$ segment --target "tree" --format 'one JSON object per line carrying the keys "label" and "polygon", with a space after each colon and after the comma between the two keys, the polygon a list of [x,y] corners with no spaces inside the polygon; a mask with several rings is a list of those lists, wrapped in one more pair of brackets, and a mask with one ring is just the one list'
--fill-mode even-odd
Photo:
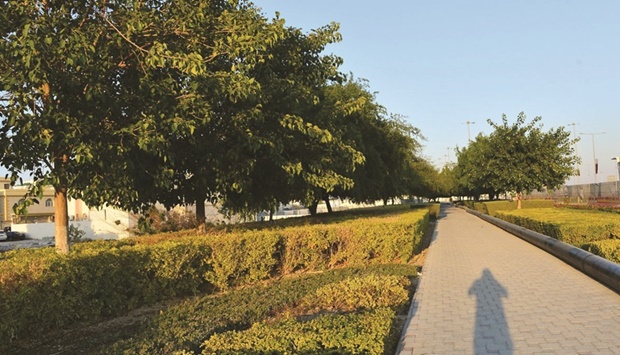
{"label": "tree", "polygon": [[[187,120],[200,119],[190,134],[173,136],[169,139],[165,157],[149,152],[141,152],[142,156],[139,160],[149,161],[153,176],[159,176],[161,171],[165,175],[163,179],[152,179],[134,186],[139,192],[138,199],[143,206],[159,202],[167,207],[194,204],[199,228],[204,228],[205,218],[205,199],[214,202],[226,200],[227,191],[239,191],[256,165],[254,150],[271,142],[261,139],[260,132],[271,132],[272,127],[264,124],[261,98],[264,94],[263,84],[256,78],[256,67],[272,60],[274,50],[286,37],[284,21],[278,18],[269,21],[261,15],[258,9],[249,4],[245,4],[235,11],[228,10],[220,23],[205,29],[202,35],[202,43],[210,44],[200,48],[202,56],[210,55],[212,43],[228,43],[230,48],[222,49],[222,54],[217,59],[206,64],[206,74],[190,81],[192,107],[178,115]],[[165,181],[168,188],[162,188],[159,181]],[[219,34],[225,34],[224,38],[218,39]]]}
{"label": "tree", "polygon": [[[67,253],[69,249],[67,234],[67,197],[81,198],[93,207],[108,204],[134,209],[143,207],[143,195],[158,189],[172,188],[174,172],[165,162],[174,157],[170,153],[170,142],[192,136],[197,127],[207,122],[213,101],[200,100],[206,95],[214,94],[218,97],[243,97],[249,95],[253,80],[243,73],[261,59],[256,50],[269,46],[278,39],[277,33],[266,31],[264,22],[252,22],[254,7],[243,1],[208,1],[178,0],[122,1],[92,0],[81,2],[47,1],[0,1],[0,88],[3,92],[0,108],[0,163],[8,169],[14,182],[20,172],[29,171],[35,181],[31,195],[36,196],[42,186],[50,184],[56,189],[55,236],[57,251]],[[199,83],[204,87],[212,84],[213,90],[207,93],[196,90]]]}
{"label": "tree", "polygon": [[455,169],[456,185],[459,195],[474,197],[474,200],[479,200],[480,196],[484,194],[488,194],[490,199],[497,193],[492,183],[496,178],[497,174],[501,174],[503,172],[491,169],[488,163],[493,157],[495,153],[489,137],[482,135],[478,135],[473,142],[472,140],[467,147],[461,149],[457,149],[457,159],[458,163]]}
{"label": "tree", "polygon": [[280,204],[296,200],[306,203],[314,198],[314,190],[347,184],[338,168],[328,157],[337,154],[354,164],[355,153],[335,136],[331,130],[332,126],[324,124],[317,113],[323,105],[321,94],[327,85],[340,80],[339,66],[342,61],[339,57],[322,54],[326,46],[340,40],[338,25],[333,23],[306,34],[297,28],[287,28],[284,36],[272,49],[269,58],[255,67],[254,76],[262,88],[258,99],[260,109],[255,111],[255,118],[239,137],[253,143],[244,146],[244,155],[252,158],[252,168],[225,191],[225,206],[239,213],[250,213],[266,210],[274,212]]}
{"label": "tree", "polygon": [[513,125],[509,123],[506,115],[502,115],[502,122],[498,124],[488,119],[488,123],[494,128],[494,132],[487,136],[480,136],[468,147],[459,153],[459,170],[465,178],[466,187],[478,192],[486,192],[492,195],[501,192],[515,192],[518,199],[518,208],[521,207],[521,194],[545,187],[552,189],[561,186],[573,172],[573,167],[577,160],[573,153],[574,142],[570,138],[570,133],[561,127],[547,131],[543,131],[543,125],[539,123],[542,117],[536,117],[528,123],[525,115],[522,111]]}
{"label": "tree", "polygon": [[348,155],[343,155],[339,150],[321,151],[322,158],[332,163],[338,173],[348,180],[345,184],[314,190],[314,206],[320,200],[325,200],[329,211],[329,196],[361,203],[367,203],[382,199],[385,203],[392,198],[409,194],[412,181],[416,180],[412,163],[418,159],[416,155],[420,146],[416,139],[421,137],[418,130],[404,121],[403,117],[396,115],[388,116],[384,107],[378,104],[374,94],[370,92],[366,81],[349,78],[341,83],[334,83],[326,87],[321,97],[321,106],[317,114],[321,126],[327,128],[335,141],[344,143],[346,148],[359,154],[358,162],[352,161]]}

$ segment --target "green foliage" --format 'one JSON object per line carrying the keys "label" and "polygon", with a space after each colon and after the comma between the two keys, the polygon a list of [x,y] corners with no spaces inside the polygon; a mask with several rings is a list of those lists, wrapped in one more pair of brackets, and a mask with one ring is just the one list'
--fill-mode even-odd
{"label": "green foliage", "polygon": [[80,227],[70,224],[68,228],[68,233],[69,241],[74,242],[80,242],[87,232],[78,228]]}
{"label": "green foliage", "polygon": [[[492,216],[496,217],[498,211],[502,211],[513,210],[517,209],[517,202],[512,200],[507,201],[505,200],[503,201],[491,201],[480,203],[485,206],[483,208],[483,212]],[[522,208],[530,209],[531,208],[554,208],[554,200],[522,200]],[[476,208],[481,208],[475,204]]]}
{"label": "green foliage", "polygon": [[[410,265],[391,264],[362,267],[333,269],[322,273],[302,274],[292,278],[284,278],[267,284],[250,286],[219,294],[187,300],[162,312],[139,334],[130,339],[118,342],[110,349],[108,353],[141,354],[168,354],[183,350],[200,351],[200,344],[213,335],[231,330],[241,331],[249,328],[254,324],[273,318],[280,319],[295,316],[306,316],[328,310],[338,311],[338,303],[312,302],[318,291],[329,286],[341,294],[357,279],[372,278],[381,285],[383,278],[402,280],[397,283],[389,282],[390,290],[386,292],[392,295],[402,294],[408,282],[403,280],[417,275],[416,268]],[[408,299],[401,303],[402,297],[391,298],[382,304],[387,307],[406,309]],[[363,292],[374,290],[360,285],[360,298],[369,299],[369,295]],[[382,324],[389,324],[390,320]]]}
{"label": "green foliage", "polygon": [[[509,211],[516,210],[518,207],[517,202],[512,200],[502,200],[478,202],[470,200],[462,201],[464,206],[482,213],[488,214],[496,218],[499,211]],[[522,200],[522,208],[553,208],[555,205],[553,200]]]}
{"label": "green foliage", "polygon": [[388,307],[405,303],[408,299],[409,280],[400,278],[395,276],[379,276],[375,274],[371,274],[367,276],[354,278],[349,278],[341,282],[324,286],[318,289],[315,294],[311,295],[302,301],[303,308],[311,309],[318,308],[327,310],[350,311],[361,309],[372,309],[382,307]]}
{"label": "green foliage", "polygon": [[[430,219],[435,220],[437,220],[439,217],[440,210],[441,206],[441,204],[437,203],[431,203],[433,204],[428,204],[429,214]],[[413,204],[412,207],[414,207]]]}
{"label": "green foliage", "polygon": [[584,244],[582,248],[587,251],[594,254],[614,262],[620,264],[620,239],[608,239]]}
{"label": "green foliage", "polygon": [[193,229],[197,227],[196,219],[194,215],[187,213],[180,213],[174,210],[168,211],[162,211],[154,207],[151,207],[139,218],[136,234],[154,234],[179,231],[184,230]]}
{"label": "green foliage", "polygon": [[[178,171],[185,178],[192,172],[175,168],[174,141],[189,140],[210,122],[219,118],[226,123],[237,117],[235,113],[219,116],[214,107],[221,104],[238,102],[256,94],[260,87],[250,72],[257,64],[270,57],[269,50],[283,35],[283,19],[269,21],[261,16],[258,9],[246,1],[220,1],[198,2],[191,0],[113,1],[60,2],[36,1],[13,1],[3,7],[0,24],[0,89],[2,93],[0,109],[0,163],[8,169],[13,179],[28,170],[35,182],[32,187],[52,185],[59,191],[67,190],[69,197],[82,199],[91,206],[113,205],[137,211],[157,192],[175,190],[173,175]],[[225,161],[224,146],[214,151],[219,159]],[[196,137],[200,140],[218,142],[215,137]],[[220,130],[220,137],[232,133]],[[59,239],[66,241],[67,236],[57,235]],[[60,209],[64,204],[59,202],[55,208]],[[33,188],[31,195],[39,193]]]}
{"label": "green foliage", "polygon": [[275,323],[263,322],[254,324],[249,330],[241,332],[229,332],[219,335],[215,335],[203,344],[202,355],[219,354],[253,354],[276,353],[331,354],[384,354],[385,338],[389,336],[394,312],[387,308],[383,308],[356,314],[334,315],[323,315],[308,321],[301,321],[294,319],[286,319]]}
{"label": "green foliage", "polygon": [[77,321],[90,321],[119,314],[143,305],[180,296],[210,293],[264,280],[299,270],[310,271],[324,270],[338,266],[397,261],[408,261],[428,222],[428,210],[411,211],[406,209],[397,214],[364,219],[348,220],[331,225],[304,226],[270,230],[222,232],[205,237],[188,235],[182,236],[172,234],[119,241],[100,241],[75,244],[74,253],[68,256],[55,255],[51,249],[18,251],[1,254],[0,261],[0,311],[4,316],[0,320],[0,338],[5,344],[32,332],[40,332],[69,325]]}
{"label": "green foliage", "polygon": [[570,140],[570,133],[562,127],[545,131],[539,123],[542,117],[535,117],[531,122],[527,123],[525,114],[520,112],[515,123],[509,124],[507,117],[503,114],[501,125],[488,120],[494,131],[488,136],[480,135],[465,148],[457,151],[458,161],[456,175],[459,179],[460,195],[472,196],[477,199],[481,194],[490,194],[492,199],[499,193],[503,192],[526,193],[535,189],[540,189],[544,187],[552,189],[562,185],[570,175],[574,173],[573,165],[578,161],[573,151],[574,141]]}
{"label": "green foliage", "polygon": [[414,246],[419,243],[429,220],[428,210],[419,210],[395,216],[377,217],[344,222],[337,225],[321,226],[310,228],[298,228],[284,229],[280,232],[285,236],[286,242],[283,259],[283,270],[285,274],[299,270],[322,270],[340,265],[357,265],[372,262],[390,262],[395,260],[408,261],[413,255]]}
{"label": "green foliage", "polygon": [[584,210],[576,210],[560,208],[534,208],[508,211],[501,211],[497,213],[497,217],[502,219],[567,243],[580,247],[586,243],[620,237],[620,218],[617,214],[605,212]]}
{"label": "green foliage", "polygon": [[222,290],[230,287],[255,282],[269,278],[278,272],[282,262],[280,252],[285,241],[278,233],[268,232],[247,232],[240,234],[231,234],[214,237],[209,243],[213,251],[210,257],[211,271],[204,277]]}

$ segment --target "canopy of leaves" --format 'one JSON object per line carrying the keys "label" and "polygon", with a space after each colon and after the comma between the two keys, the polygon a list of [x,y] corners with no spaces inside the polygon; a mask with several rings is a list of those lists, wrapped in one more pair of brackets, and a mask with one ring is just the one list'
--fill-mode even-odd
{"label": "canopy of leaves", "polygon": [[293,200],[311,203],[329,194],[358,201],[384,199],[423,189],[416,171],[419,131],[399,118],[388,117],[363,82],[348,80],[337,70],[342,61],[338,56],[324,54],[325,46],[340,40],[337,23],[308,32],[286,26],[281,18],[266,19],[252,3],[242,0],[56,1],[52,0],[24,1],[2,0],[0,6],[0,162],[14,178],[28,170],[38,187],[53,185],[58,191],[66,189],[69,197],[80,198],[93,207],[106,204],[137,211],[160,201],[166,206],[219,200],[234,212],[251,212],[273,208]]}
{"label": "canopy of leaves", "polygon": [[490,120],[487,121],[495,130],[488,136],[480,135],[466,148],[458,151],[458,165],[456,169],[459,185],[463,194],[471,196],[478,196],[483,193],[494,194],[505,192],[514,193],[526,193],[543,187],[552,189],[561,186],[574,171],[573,167],[578,158],[573,153],[574,141],[570,139],[570,133],[562,127],[545,131],[540,123],[542,117],[537,117],[527,123],[525,113],[519,113],[515,123],[510,124],[506,116],[502,115],[502,122],[498,124]]}

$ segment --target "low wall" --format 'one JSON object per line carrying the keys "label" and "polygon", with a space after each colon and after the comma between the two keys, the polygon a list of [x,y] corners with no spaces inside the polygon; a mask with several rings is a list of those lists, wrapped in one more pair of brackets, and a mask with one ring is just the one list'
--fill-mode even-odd
{"label": "low wall", "polygon": [[[84,238],[91,239],[121,239],[129,236],[129,233],[125,229],[127,228],[121,224],[117,225],[112,225],[109,223],[104,223],[88,220],[84,221],[72,221],[68,223],[85,232]],[[43,239],[54,238],[55,231],[55,227],[54,223],[31,223],[27,224],[12,224],[10,228],[14,231],[25,233],[27,238],[32,239]]]}
{"label": "low wall", "polygon": [[476,216],[503,229],[508,232],[515,235],[553,255],[620,294],[620,265],[576,247],[547,236],[482,213],[466,208],[467,212]]}

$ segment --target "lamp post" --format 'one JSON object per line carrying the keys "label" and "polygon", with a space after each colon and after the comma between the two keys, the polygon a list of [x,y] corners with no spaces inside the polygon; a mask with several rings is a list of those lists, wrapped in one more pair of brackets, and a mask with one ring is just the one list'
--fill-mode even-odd
{"label": "lamp post", "polygon": [[[575,122],[568,124],[571,125],[573,128],[573,139],[575,139],[574,147],[575,149],[575,155],[578,159],[579,155],[578,152],[578,148],[576,140],[576,125],[578,125],[578,123],[573,123]],[[580,185],[580,167],[578,164],[577,169],[577,184]]]}
{"label": "lamp post", "polygon": [[470,126],[471,124],[475,124],[475,122],[471,121],[466,121],[465,124],[467,125],[468,129],[468,142],[471,142],[470,133]]}
{"label": "lamp post", "polygon": [[580,133],[580,135],[590,135],[592,138],[593,159],[594,167],[595,168],[594,175],[594,180],[595,184],[597,183],[598,163],[596,158],[595,149],[594,136],[597,135],[605,134],[607,132],[598,132],[596,133]]}

